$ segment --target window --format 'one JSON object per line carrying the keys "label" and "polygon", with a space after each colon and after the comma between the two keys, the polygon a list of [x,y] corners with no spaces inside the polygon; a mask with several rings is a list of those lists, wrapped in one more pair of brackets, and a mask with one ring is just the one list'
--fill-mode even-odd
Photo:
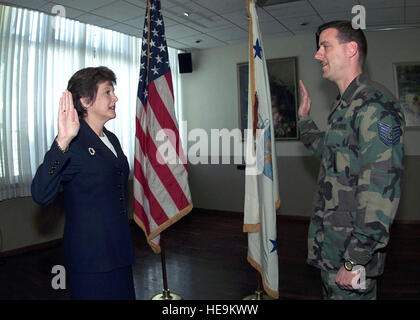
{"label": "window", "polygon": [[[53,17],[39,12],[0,5],[0,37],[1,41],[0,56],[1,65],[0,82],[0,200],[23,196],[30,196],[30,185],[33,177],[46,152],[50,147],[57,133],[58,104],[62,93],[66,88],[68,80],[77,70],[89,66],[106,66],[114,71],[117,77],[116,93],[119,99],[117,106],[117,118],[107,123],[106,127],[117,135],[132,169],[134,156],[135,120],[138,79],[140,67],[140,59],[141,39],[110,30],[59,17]],[[177,68],[175,57],[178,51],[169,48],[170,62],[173,67]],[[173,72],[174,91],[179,89],[177,72]]]}

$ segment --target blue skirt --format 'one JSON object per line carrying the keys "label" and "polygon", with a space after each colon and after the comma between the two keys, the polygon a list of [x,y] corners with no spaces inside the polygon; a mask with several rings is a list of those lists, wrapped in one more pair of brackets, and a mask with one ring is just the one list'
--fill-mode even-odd
{"label": "blue skirt", "polygon": [[132,269],[132,265],[120,268],[108,272],[88,273],[81,273],[69,272],[68,277],[71,299],[78,300],[135,300],[135,294]]}

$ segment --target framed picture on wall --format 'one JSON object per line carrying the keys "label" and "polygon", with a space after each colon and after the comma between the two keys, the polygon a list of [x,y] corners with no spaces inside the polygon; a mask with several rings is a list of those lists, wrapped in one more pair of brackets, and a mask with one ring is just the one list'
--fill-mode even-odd
{"label": "framed picture on wall", "polygon": [[[273,118],[274,132],[276,140],[295,140],[299,139],[299,134],[297,126],[297,113],[298,109],[297,94],[297,60],[295,56],[290,58],[282,58],[266,60],[269,77]],[[238,83],[239,111],[239,122],[243,133],[247,126],[248,94],[248,62],[237,64]]]}
{"label": "framed picture on wall", "polygon": [[405,116],[406,124],[406,128],[414,127],[420,127],[420,62],[407,62],[405,63],[394,63],[394,75],[397,97],[400,103]]}

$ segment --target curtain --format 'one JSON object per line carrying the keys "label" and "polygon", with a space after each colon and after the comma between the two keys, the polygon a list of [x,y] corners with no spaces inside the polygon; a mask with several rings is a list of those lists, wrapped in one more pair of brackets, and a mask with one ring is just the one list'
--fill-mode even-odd
{"label": "curtain", "polygon": [[[46,152],[50,147],[59,130],[57,124],[59,100],[70,78],[76,71],[85,67],[106,66],[115,72],[117,79],[115,90],[119,100],[117,104],[117,117],[106,124],[107,128],[116,134],[129,161],[131,172],[133,168],[135,128],[135,115],[140,57],[141,39],[110,30],[59,17],[54,17],[40,12],[0,5],[0,158],[0,200],[17,197],[30,196],[30,187],[32,179]],[[177,71],[177,51],[169,47],[169,53],[173,70],[174,91],[180,90],[179,75]],[[175,101],[176,111],[178,102]]]}
{"label": "curtain", "polygon": [[178,55],[182,51],[169,48],[168,49],[169,63],[171,68],[172,80],[173,84],[174,104],[175,114],[178,121],[179,127],[180,140],[185,152],[187,144],[187,141],[184,141],[186,137],[182,134],[183,130],[186,130],[183,123],[184,119],[183,114],[183,110],[182,105],[183,107],[182,94],[181,77],[179,71],[178,59]]}

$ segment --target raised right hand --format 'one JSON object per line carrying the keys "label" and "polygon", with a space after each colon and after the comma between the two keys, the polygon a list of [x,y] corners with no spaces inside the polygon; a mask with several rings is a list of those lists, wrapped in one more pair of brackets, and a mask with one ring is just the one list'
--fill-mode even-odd
{"label": "raised right hand", "polygon": [[80,126],[77,110],[74,108],[72,96],[70,92],[67,89],[62,95],[60,99],[60,103],[58,119],[58,135],[56,139],[57,142],[63,151],[67,148],[71,141],[78,133]]}
{"label": "raised right hand", "polygon": [[311,106],[311,100],[307,92],[302,80],[299,80],[300,89],[301,95],[301,100],[300,105],[298,111],[298,115],[300,119],[305,118],[309,115],[310,110]]}

